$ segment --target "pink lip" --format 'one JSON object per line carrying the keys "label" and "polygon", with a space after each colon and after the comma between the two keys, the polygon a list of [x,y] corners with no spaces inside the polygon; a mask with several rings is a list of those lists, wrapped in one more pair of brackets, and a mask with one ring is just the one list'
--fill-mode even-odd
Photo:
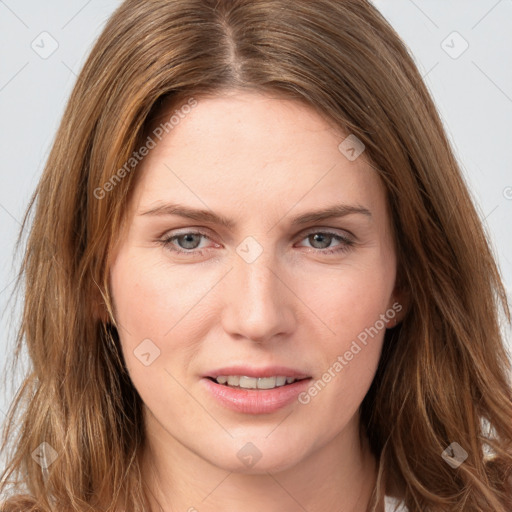
{"label": "pink lip", "polygon": [[[272,413],[294,402],[299,394],[307,388],[310,384],[311,378],[295,382],[291,384],[272,389],[264,390],[248,390],[233,388],[215,382],[209,378],[205,377],[200,380],[211,395],[222,405],[232,410],[248,414],[259,414]],[[247,373],[234,372],[231,368],[229,373],[219,373],[219,375],[241,375],[254,376]],[[275,375],[287,376],[286,373],[271,373]],[[260,372],[258,376],[264,376]],[[288,375],[292,377],[295,375]]]}
{"label": "pink lip", "polygon": [[210,377],[215,379],[219,376],[236,376],[259,377],[268,377],[277,376],[292,377],[296,379],[304,379],[310,377],[310,375],[305,374],[297,370],[281,366],[277,366],[265,367],[260,369],[241,365],[233,366],[212,370],[202,377]]}

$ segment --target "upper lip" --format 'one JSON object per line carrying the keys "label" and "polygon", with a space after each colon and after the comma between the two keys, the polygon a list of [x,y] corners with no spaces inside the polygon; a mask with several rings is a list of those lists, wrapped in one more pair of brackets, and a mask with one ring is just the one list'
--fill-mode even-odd
{"label": "upper lip", "polygon": [[238,366],[233,366],[216,369],[210,371],[203,377],[209,377],[214,379],[220,376],[235,376],[260,377],[271,377],[276,376],[291,377],[297,379],[309,378],[310,376],[298,370],[282,366],[271,366],[259,368],[240,365]]}

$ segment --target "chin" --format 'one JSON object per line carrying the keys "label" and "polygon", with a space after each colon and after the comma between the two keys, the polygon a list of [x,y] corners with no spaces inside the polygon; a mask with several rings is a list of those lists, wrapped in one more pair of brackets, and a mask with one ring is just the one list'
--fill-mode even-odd
{"label": "chin", "polygon": [[[282,443],[277,446],[263,440],[256,440],[253,442],[248,441],[241,443],[239,441],[233,449],[234,456],[226,457],[228,450],[218,454],[218,458],[209,454],[208,460],[216,466],[230,472],[241,474],[258,474],[275,473],[284,471],[298,464],[303,458],[296,447]],[[305,447],[302,443],[300,446]]]}

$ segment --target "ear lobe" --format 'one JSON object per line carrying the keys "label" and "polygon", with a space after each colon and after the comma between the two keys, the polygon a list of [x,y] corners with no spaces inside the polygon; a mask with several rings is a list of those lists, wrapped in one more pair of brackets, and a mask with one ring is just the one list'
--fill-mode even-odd
{"label": "ear lobe", "polygon": [[106,324],[110,321],[110,318],[106,304],[104,295],[98,284],[94,281],[91,292],[92,304],[92,312],[94,321]]}
{"label": "ear lobe", "polygon": [[110,320],[106,306],[103,300],[94,300],[93,305],[93,315],[94,321],[105,324],[109,322]]}
{"label": "ear lobe", "polygon": [[397,285],[392,295],[388,304],[388,311],[394,311],[395,315],[389,319],[388,328],[392,328],[402,322],[405,317],[410,306],[410,297],[409,290],[402,286]]}

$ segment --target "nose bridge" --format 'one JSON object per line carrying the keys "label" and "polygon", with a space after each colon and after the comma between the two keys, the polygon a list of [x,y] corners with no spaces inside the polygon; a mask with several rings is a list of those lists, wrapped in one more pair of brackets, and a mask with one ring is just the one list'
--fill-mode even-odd
{"label": "nose bridge", "polygon": [[234,262],[234,270],[230,273],[232,278],[231,298],[226,305],[227,311],[224,318],[226,330],[254,340],[262,340],[273,336],[288,329],[291,316],[288,301],[289,294],[285,292],[286,287],[282,281],[283,279],[279,274],[279,267],[275,251],[271,248],[265,247],[254,237],[250,236],[243,240],[236,249],[237,255]]}
{"label": "nose bridge", "polygon": [[276,257],[274,249],[267,244],[265,247],[254,237],[250,236],[240,243],[236,251],[239,257],[236,259],[234,278],[239,280],[239,287],[242,294],[241,300],[243,300],[243,296],[254,299],[250,309],[260,309],[263,307],[274,308],[278,305],[273,303],[279,299],[278,281],[277,272]]}

